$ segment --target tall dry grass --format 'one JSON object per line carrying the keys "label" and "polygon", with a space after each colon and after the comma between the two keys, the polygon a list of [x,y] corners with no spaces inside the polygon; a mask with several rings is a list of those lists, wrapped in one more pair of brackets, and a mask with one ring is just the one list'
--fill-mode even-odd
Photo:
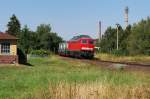
{"label": "tall dry grass", "polygon": [[110,85],[99,83],[90,83],[80,84],[74,83],[70,84],[61,82],[62,83],[56,84],[50,84],[47,90],[41,90],[35,94],[31,97],[29,98],[36,99],[150,99],[150,86],[148,85],[138,85],[132,86],[126,85],[122,86]]}
{"label": "tall dry grass", "polygon": [[99,53],[101,54],[96,54],[96,58],[99,58],[101,60],[106,60],[118,62],[132,62],[145,63],[150,64],[150,56],[139,55],[135,56],[116,56],[111,54]]}

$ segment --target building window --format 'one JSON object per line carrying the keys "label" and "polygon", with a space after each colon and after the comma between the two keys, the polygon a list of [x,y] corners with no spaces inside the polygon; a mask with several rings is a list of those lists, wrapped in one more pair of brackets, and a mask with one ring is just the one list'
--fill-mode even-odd
{"label": "building window", "polygon": [[1,53],[4,54],[10,54],[10,43],[1,43]]}

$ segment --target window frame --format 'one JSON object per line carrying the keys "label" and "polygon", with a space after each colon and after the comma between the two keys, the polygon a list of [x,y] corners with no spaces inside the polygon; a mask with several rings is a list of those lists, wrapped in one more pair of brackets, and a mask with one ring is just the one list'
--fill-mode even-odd
{"label": "window frame", "polygon": [[8,42],[2,42],[1,45],[1,54],[4,55],[10,55],[10,43]]}

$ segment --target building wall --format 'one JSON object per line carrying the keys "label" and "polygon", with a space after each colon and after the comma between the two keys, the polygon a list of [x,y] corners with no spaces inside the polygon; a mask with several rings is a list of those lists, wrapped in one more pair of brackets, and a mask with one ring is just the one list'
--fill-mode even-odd
{"label": "building wall", "polygon": [[0,64],[17,64],[18,62],[18,56],[16,55],[0,55]]}
{"label": "building wall", "polygon": [[[18,63],[17,49],[17,40],[0,40],[0,64],[11,64]],[[3,43],[6,42],[10,43],[10,54],[6,54],[5,56],[5,54],[1,54],[1,43]]]}
{"label": "building wall", "polygon": [[12,42],[11,40],[10,47],[10,55],[17,55],[17,42],[13,40]]}

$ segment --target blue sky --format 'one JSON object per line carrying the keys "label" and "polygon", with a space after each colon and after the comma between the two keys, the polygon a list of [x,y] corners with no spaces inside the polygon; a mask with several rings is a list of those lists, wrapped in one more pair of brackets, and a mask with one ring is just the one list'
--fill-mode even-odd
{"label": "blue sky", "polygon": [[6,26],[9,20],[10,16],[12,16],[12,14],[15,14],[21,22],[22,26],[27,25],[32,30],[36,30],[36,27],[40,24],[44,23],[45,24],[51,24],[52,28],[52,31],[56,32],[65,39],[67,40],[71,38],[75,35],[82,34],[86,34],[92,36],[93,38],[97,37],[98,27],[98,21],[101,20],[102,22],[102,29],[103,33],[108,26],[112,26],[114,27],[116,23],[117,23],[121,24],[124,28],[124,9],[127,5],[129,8],[129,23],[132,24],[148,16],[150,16],[150,0],[0,0],[0,13],[1,11],[0,20],[0,31],[5,31],[7,27]]}

